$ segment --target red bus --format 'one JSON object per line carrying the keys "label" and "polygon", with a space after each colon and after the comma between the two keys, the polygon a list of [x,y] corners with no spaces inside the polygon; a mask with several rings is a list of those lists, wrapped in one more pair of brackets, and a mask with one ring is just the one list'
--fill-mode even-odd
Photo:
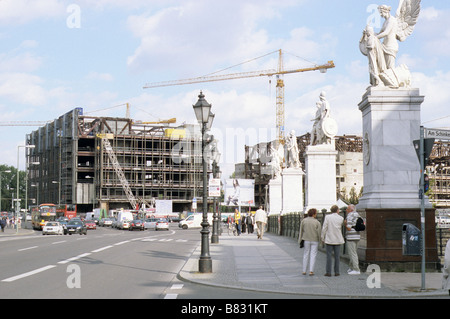
{"label": "red bus", "polygon": [[71,218],[76,217],[77,211],[77,206],[75,205],[69,205],[65,204],[67,205],[58,205],[56,209],[57,217],[66,217],[69,219],[73,219]]}

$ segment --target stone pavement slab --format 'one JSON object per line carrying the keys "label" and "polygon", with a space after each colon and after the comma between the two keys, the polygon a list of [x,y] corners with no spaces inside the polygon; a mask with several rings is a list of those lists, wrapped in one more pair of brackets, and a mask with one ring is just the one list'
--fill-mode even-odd
{"label": "stone pavement slab", "polygon": [[261,241],[253,234],[243,234],[239,236],[230,236],[224,233],[220,238],[218,244],[210,244],[210,253],[213,264],[213,272],[209,274],[202,274],[198,272],[198,260],[200,253],[200,245],[194,252],[179,274],[181,279],[207,285],[270,292],[295,294],[320,297],[329,296],[348,298],[352,297],[367,298],[385,298],[437,296],[448,296],[448,292],[442,290],[440,285],[442,277],[442,273],[426,273],[426,291],[420,291],[421,273],[380,273],[381,288],[371,288],[374,275],[366,273],[351,275],[347,274],[348,264],[342,259],[340,265],[340,276],[325,277],[326,254],[320,251],[317,256],[314,276],[302,275],[302,268],[303,250],[299,248],[297,242],[292,238],[266,233]]}

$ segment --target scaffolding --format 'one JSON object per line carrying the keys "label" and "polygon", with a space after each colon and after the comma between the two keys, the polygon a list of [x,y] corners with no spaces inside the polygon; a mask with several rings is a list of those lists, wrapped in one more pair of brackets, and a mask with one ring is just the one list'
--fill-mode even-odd
{"label": "scaffolding", "polygon": [[[90,211],[94,208],[99,207],[107,209],[132,208],[129,199],[131,194],[141,203],[150,202],[156,199],[165,199],[172,200],[175,212],[189,210],[193,197],[202,197],[202,166],[201,135],[197,126],[185,125],[175,128],[168,125],[137,123],[128,118],[95,117],[83,115],[82,109],[75,109],[26,136],[27,143],[37,145],[28,155],[27,162],[37,162],[41,164],[29,168],[29,193],[35,204],[47,202],[78,205],[78,211]],[[101,137],[108,135],[110,150]],[[124,187],[124,178],[128,183],[129,193]],[[117,174],[118,165],[121,169],[123,176]],[[116,162],[110,157],[113,152]]]}
{"label": "scaffolding", "polygon": [[436,208],[446,208],[450,207],[450,142],[437,140],[434,144],[426,169],[429,179],[429,188],[428,195],[430,200]]}
{"label": "scaffolding", "polygon": [[[277,146],[276,141],[259,143],[252,146],[245,146],[245,162],[241,165],[236,165],[237,171],[239,171],[238,178],[255,179],[255,201],[256,205],[265,205],[267,196],[268,184],[272,176],[272,171],[270,167],[271,155],[272,146]],[[350,152],[353,153],[362,153],[362,137],[355,135],[344,135],[342,136],[336,136],[335,141],[336,150],[338,151],[337,164],[337,195],[341,197],[341,189],[345,179],[352,174],[344,173],[346,164],[342,154]],[[310,145],[311,137],[311,133],[307,133],[297,137],[297,141],[299,152],[299,159],[304,169],[305,166],[305,154],[307,146]],[[352,175],[357,175],[356,179],[362,179],[362,160],[360,167]],[[362,181],[358,183],[357,191],[359,193]],[[359,163],[353,164],[358,165]]]}

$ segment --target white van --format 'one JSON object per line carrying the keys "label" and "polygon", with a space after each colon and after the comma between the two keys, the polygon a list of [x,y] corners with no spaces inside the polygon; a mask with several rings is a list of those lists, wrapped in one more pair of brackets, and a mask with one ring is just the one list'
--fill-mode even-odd
{"label": "white van", "polygon": [[[203,214],[201,213],[197,213],[189,216],[187,218],[180,221],[178,226],[183,229],[196,228],[202,228],[201,224],[203,219]],[[213,220],[213,215],[212,213],[208,213],[208,222],[211,228]]]}
{"label": "white van", "polygon": [[117,216],[117,224],[119,224],[123,221],[125,220],[129,220],[130,221],[134,219],[133,216],[132,212],[120,211]]}

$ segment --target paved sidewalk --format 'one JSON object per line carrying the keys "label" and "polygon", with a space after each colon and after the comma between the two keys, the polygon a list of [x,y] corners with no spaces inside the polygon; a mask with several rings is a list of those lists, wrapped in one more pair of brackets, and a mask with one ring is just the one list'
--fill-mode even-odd
{"label": "paved sidewalk", "polygon": [[239,236],[230,236],[225,233],[219,238],[219,244],[210,244],[210,253],[212,261],[213,272],[209,274],[198,273],[198,261],[200,253],[200,244],[179,273],[181,279],[197,283],[215,286],[270,292],[305,295],[306,296],[352,298],[356,297],[365,298],[401,298],[443,296],[449,296],[448,292],[441,289],[442,273],[426,273],[426,290],[421,292],[421,273],[380,273],[381,283],[381,288],[368,288],[368,281],[370,274],[352,275],[347,274],[348,264],[342,260],[340,264],[340,276],[324,277],[325,271],[326,258],[325,253],[319,251],[316,262],[314,276],[302,275],[302,259],[303,251],[294,239],[267,233],[262,240],[258,240],[255,234],[243,234]]}
{"label": "paved sidewalk", "polygon": [[5,228],[3,232],[0,229],[0,237],[23,236],[21,235],[31,235],[35,233],[35,231],[31,229],[21,228],[19,228],[17,232],[16,228]]}

